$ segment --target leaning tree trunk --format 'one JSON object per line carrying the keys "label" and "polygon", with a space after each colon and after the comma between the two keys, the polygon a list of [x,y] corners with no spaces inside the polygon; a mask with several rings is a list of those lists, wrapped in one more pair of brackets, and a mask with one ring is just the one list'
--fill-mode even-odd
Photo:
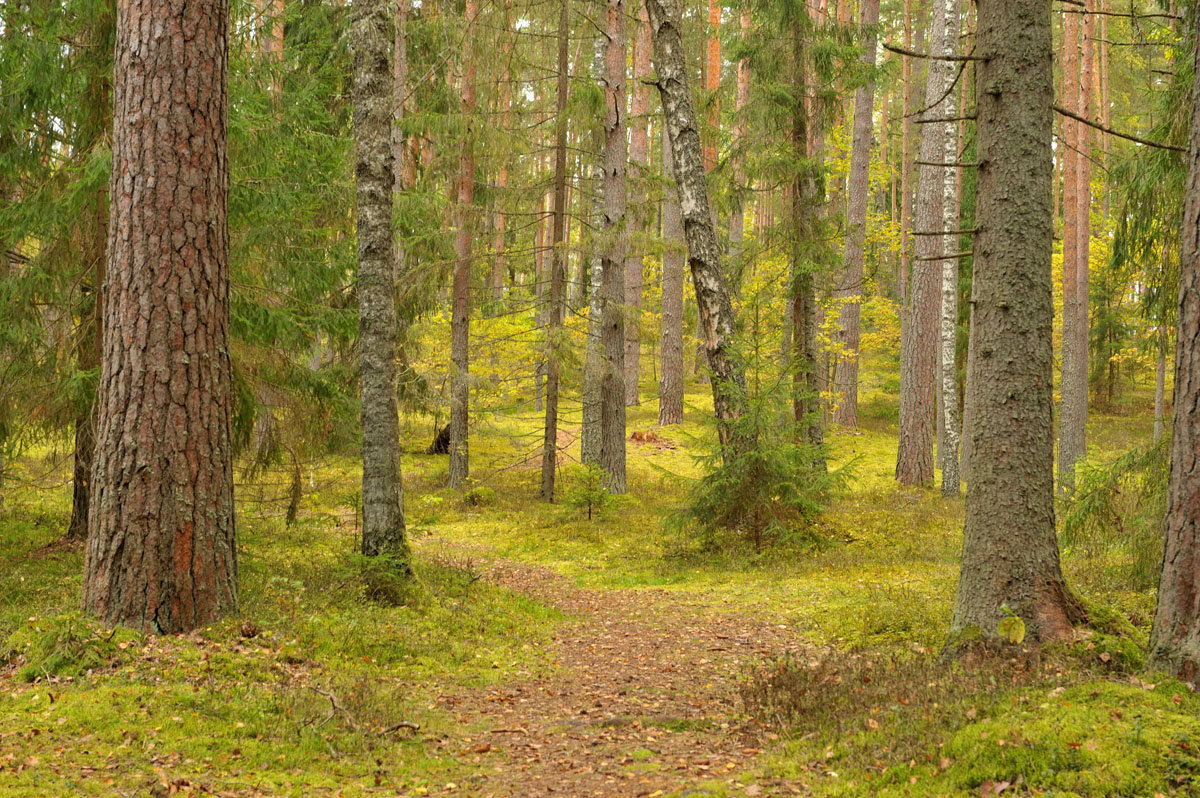
{"label": "leaning tree trunk", "polygon": [[[1180,249],[1180,281],[1178,303],[1174,395],[1174,416],[1164,549],[1155,616],[1150,636],[1148,666],[1194,683],[1200,670],[1200,543],[1200,512],[1196,498],[1200,493],[1200,416],[1193,410],[1200,402],[1200,102],[1193,107],[1187,184]],[[1200,93],[1200,68],[1195,72],[1194,91]],[[1200,43],[1194,61],[1200,66]]]}
{"label": "leaning tree trunk", "polygon": [[712,377],[712,390],[720,440],[727,457],[741,454],[750,442],[735,434],[732,423],[742,415],[745,402],[745,375],[743,366],[733,349],[735,318],[720,262],[720,251],[710,209],[696,113],[692,101],[675,0],[645,0],[651,27],[659,89],[664,110],[665,123],[674,156],[674,172],[701,327],[705,338],[704,345]]}
{"label": "leaning tree trunk", "polygon": [[354,0],[352,34],[355,44],[354,85],[354,124],[356,171],[357,241],[360,338],[360,377],[362,397],[363,467],[362,505],[363,513],[362,553],[368,555],[392,554],[408,562],[401,478],[398,412],[396,400],[396,345],[395,258],[392,232],[393,184],[391,137],[393,76],[389,62],[387,0]]}
{"label": "leaning tree trunk", "polygon": [[559,365],[556,349],[564,315],[566,254],[565,237],[566,205],[566,170],[567,116],[566,111],[569,88],[568,59],[570,0],[561,0],[557,37],[558,41],[557,66],[554,192],[553,190],[553,243],[549,297],[546,322],[545,372],[546,376],[545,411],[541,480],[541,498],[548,502],[554,502],[556,473],[559,376]]}
{"label": "leaning tree trunk", "polygon": [[[664,245],[662,260],[662,316],[660,354],[661,364],[658,424],[662,426],[683,423],[684,361],[682,325],[685,247],[682,220],[677,193],[672,186],[665,193],[662,205],[662,234]],[[664,174],[669,180],[675,171],[668,132],[664,127],[662,145]]]}
{"label": "leaning tree trunk", "polygon": [[626,460],[625,331],[623,307],[625,297],[624,272],[626,247],[626,165],[627,161],[625,72],[626,66],[625,0],[607,0],[608,33],[605,50],[606,76],[604,91],[605,104],[604,213],[603,217],[602,334],[603,369],[601,386],[602,436],[602,464],[608,475],[610,492],[620,494],[626,493]]}
{"label": "leaning tree trunk", "polygon": [[[943,186],[945,166],[937,165],[943,161],[947,125],[926,123],[922,132],[916,210],[916,256],[912,261],[910,291],[906,323],[902,325],[899,431],[896,477],[904,485],[932,484],[934,478],[933,435],[935,428],[935,407],[942,242],[941,232],[943,223]],[[949,60],[933,59],[929,63],[925,94],[926,120],[946,117],[945,109],[953,107],[951,84],[956,69]],[[947,22],[952,16],[957,23],[957,0],[942,0],[942,5],[932,13],[930,48],[934,55],[950,55],[946,45],[957,43],[947,35]]]}
{"label": "leaning tree trunk", "polygon": [[[83,607],[109,621],[165,635],[193,629],[237,608],[237,561],[234,520],[229,337],[227,86],[229,6],[225,0],[205,0],[179,5],[123,0],[117,4],[108,270],[104,309],[104,350],[99,387],[97,434],[83,594]],[[188,91],[161,91],[163,85],[188,87]]]}
{"label": "leaning tree trunk", "polygon": [[[864,258],[867,208],[873,123],[874,85],[873,75],[856,91],[848,188],[847,231],[841,282],[837,295],[844,302],[840,311],[840,340],[842,351],[839,356],[834,376],[834,387],[840,395],[834,414],[834,422],[849,427],[857,426],[857,404],[860,333],[860,307],[864,275]],[[875,66],[876,44],[875,28],[879,17],[879,0],[864,0],[861,7],[859,28],[863,39],[861,62],[866,69],[874,71]]]}
{"label": "leaning tree trunk", "polygon": [[[471,310],[471,288],[470,283],[472,230],[475,174],[473,143],[473,122],[476,100],[474,39],[469,33],[463,39],[463,65],[461,108],[466,127],[462,134],[455,215],[455,252],[456,260],[452,291],[451,348],[450,446],[448,470],[448,485],[452,488],[459,488],[469,475],[468,435],[469,431],[469,330]],[[477,0],[466,0],[464,16],[467,31],[473,27],[478,11]]]}
{"label": "leaning tree trunk", "polygon": [[974,241],[976,361],[966,401],[974,405],[972,475],[967,494],[961,567],[951,637],[963,642],[974,633],[986,640],[1005,639],[998,626],[1008,610],[1022,618],[1030,637],[1045,641],[1069,636],[1083,612],[1065,585],[1060,566],[1054,521],[1052,295],[1051,111],[1052,99],[1050,0],[980,0],[975,51],[986,58],[977,62],[978,228]]}

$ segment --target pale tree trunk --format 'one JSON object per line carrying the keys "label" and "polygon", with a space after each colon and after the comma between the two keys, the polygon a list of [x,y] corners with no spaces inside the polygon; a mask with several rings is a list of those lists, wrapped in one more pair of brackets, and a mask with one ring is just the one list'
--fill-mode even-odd
{"label": "pale tree trunk", "polygon": [[[1149,640],[1148,666],[1195,684],[1200,666],[1200,544],[1200,509],[1195,498],[1200,494],[1200,416],[1193,410],[1200,402],[1200,103],[1193,105],[1187,181],[1180,249],[1180,278],[1175,349],[1174,416],[1163,557],[1154,620]],[[1194,96],[1200,96],[1200,45],[1195,55]]]}
{"label": "pale tree trunk", "polygon": [[[834,387],[839,396],[834,415],[834,422],[849,427],[857,427],[857,392],[860,332],[860,307],[864,275],[864,257],[869,178],[873,124],[874,82],[872,77],[856,91],[848,185],[847,230],[842,270],[841,286],[835,295],[845,303],[841,306],[839,323],[841,348],[845,351],[839,355],[834,375]],[[859,28],[863,40],[861,62],[866,69],[874,70],[876,50],[875,28],[879,18],[879,0],[863,0],[860,10]]]}
{"label": "pale tree trunk", "polygon": [[549,298],[546,326],[546,387],[541,494],[542,500],[554,502],[557,449],[559,366],[556,349],[564,315],[566,257],[565,228],[566,213],[567,123],[566,111],[569,89],[568,56],[570,13],[570,0],[561,0],[557,37],[558,41],[557,66],[554,192],[553,209],[553,244]]}
{"label": "pale tree trunk", "polygon": [[720,32],[722,17],[722,3],[718,0],[708,0],[708,35],[706,45],[706,56],[704,74],[704,89],[710,94],[706,134],[703,138],[703,163],[706,174],[715,167],[717,159],[717,141],[719,134],[720,119],[719,110],[719,94],[721,71],[721,57]]}
{"label": "pale tree trunk", "polygon": [[[473,38],[468,34],[463,40],[462,64],[463,68],[460,107],[466,127],[462,134],[457,181],[457,193],[455,209],[455,267],[452,290],[450,406],[450,432],[448,482],[450,488],[459,488],[469,475],[468,435],[469,431],[469,369],[470,351],[469,332],[471,309],[470,273],[471,269],[475,170],[473,146],[476,93],[475,79],[476,67]],[[466,0],[464,15],[466,30],[470,30],[474,25],[478,10],[477,0]]]}
{"label": "pale tree trunk", "polygon": [[977,6],[976,52],[989,55],[977,63],[977,137],[980,163],[977,192],[978,228],[974,241],[977,360],[967,399],[974,406],[972,478],[967,492],[961,569],[952,624],[951,646],[967,645],[972,637],[988,641],[1004,640],[999,624],[1010,610],[1022,619],[1029,638],[1043,642],[1069,637],[1083,610],[1065,586],[1060,566],[1054,516],[1052,342],[1053,293],[1052,289],[1051,144],[1053,91],[1051,63],[1051,4],[1045,0],[981,0]]}
{"label": "pale tree trunk", "polygon": [[[227,121],[228,5],[222,0],[173,7],[144,0],[119,0],[117,10],[113,97],[112,174],[109,186],[110,217],[103,330],[122,332],[104,336],[82,606],[110,623],[132,626],[156,635],[189,631],[237,609],[237,554],[235,541],[231,423]],[[188,86],[190,91],[160,91],[163,85]],[[379,137],[386,155],[386,123]]]}
{"label": "pale tree trunk", "polygon": [[[745,110],[749,100],[750,70],[748,59],[740,59],[737,65],[736,78],[733,169],[736,192],[729,222],[729,247],[730,259],[733,265],[734,283],[733,289],[736,295],[740,290],[741,274],[744,267],[741,261],[744,236],[745,214],[744,199],[741,193],[746,189],[746,179],[744,150],[748,133],[748,122]],[[751,14],[744,10],[740,16],[740,26],[743,38],[747,38],[751,30]]]}
{"label": "pale tree trunk", "polygon": [[[947,234],[936,238],[947,258],[942,261],[941,288],[940,355],[940,405],[938,453],[942,471],[942,495],[949,497],[958,496],[960,487],[958,451],[959,443],[956,351],[958,320],[958,260],[954,257],[958,236],[949,232],[958,229],[957,185],[959,168],[945,165],[942,169],[943,188],[941,229]],[[947,0],[944,10],[943,52],[956,53],[959,33],[959,13],[957,0]],[[943,161],[948,165],[959,159],[957,127],[956,122],[946,122],[942,124]],[[950,90],[939,113],[947,119],[956,115],[955,91]],[[959,78],[965,83],[965,74]]]}
{"label": "pale tree trunk", "polygon": [[712,390],[720,440],[727,457],[741,454],[750,442],[735,433],[732,424],[744,412],[745,375],[743,366],[733,350],[735,318],[720,261],[720,252],[711,212],[703,165],[698,123],[691,96],[675,0],[645,0],[651,27],[658,83],[674,160],[674,171],[690,265],[707,359],[712,376]]}
{"label": "pale tree trunk", "polygon": [[605,108],[604,207],[603,221],[602,330],[603,364],[601,390],[602,427],[602,464],[608,475],[610,492],[620,494],[626,493],[625,329],[623,308],[625,297],[624,271],[626,248],[626,165],[627,161],[625,72],[626,66],[625,0],[607,0],[608,35],[605,49],[606,79],[604,89]]}
{"label": "pale tree trunk", "polygon": [[[684,363],[682,326],[685,247],[681,214],[677,192],[673,185],[666,190],[662,207],[662,235],[664,242],[662,265],[662,279],[661,376],[659,395],[659,426],[683,423]],[[662,137],[663,167],[664,177],[673,181],[674,164],[668,132],[664,126]]]}
{"label": "pale tree trunk", "polygon": [[[934,443],[938,340],[941,270],[939,266],[943,248],[942,236],[930,234],[943,231],[943,203],[945,175],[952,167],[936,164],[945,163],[945,142],[953,127],[944,123],[925,123],[922,131],[916,218],[916,256],[911,263],[911,282],[906,322],[902,327],[901,354],[901,382],[898,455],[895,476],[903,485],[930,485],[934,478]],[[954,62],[936,59],[928,65],[925,96],[926,120],[949,117],[954,105],[951,85],[957,71]],[[934,55],[951,55],[957,48],[957,0],[945,0],[932,13],[930,49]],[[954,36],[948,34],[947,22],[953,18]]]}
{"label": "pale tree trunk", "polygon": [[[1082,126],[1073,119],[1065,118],[1062,123],[1065,141],[1063,207],[1063,294],[1058,471],[1058,486],[1061,493],[1073,489],[1075,463],[1082,454],[1085,443],[1083,429],[1086,422],[1086,374],[1087,370],[1086,329],[1083,350],[1079,346],[1080,336],[1077,327],[1080,316],[1079,275],[1082,220],[1080,216],[1081,194],[1087,191],[1083,178],[1083,164],[1079,152],[1082,136]],[[1079,49],[1084,17],[1072,8],[1063,14],[1064,44],[1062,59],[1064,103],[1067,109],[1079,113],[1083,110],[1079,103],[1081,92],[1081,61]],[[1082,378],[1083,416],[1080,415],[1081,374]]]}
{"label": "pale tree trunk", "polygon": [[[629,158],[634,170],[630,196],[630,202],[633,212],[629,221],[633,224],[635,233],[645,234],[649,215],[646,206],[646,184],[649,174],[649,118],[651,102],[651,88],[644,82],[651,74],[650,56],[651,44],[648,18],[644,7],[639,2],[633,60],[632,112]],[[625,262],[624,290],[628,316],[625,332],[625,403],[630,406],[639,404],[640,358],[640,320],[643,285],[643,254],[640,242],[632,248],[628,247],[629,233],[627,229],[623,234],[626,241],[627,252]]]}

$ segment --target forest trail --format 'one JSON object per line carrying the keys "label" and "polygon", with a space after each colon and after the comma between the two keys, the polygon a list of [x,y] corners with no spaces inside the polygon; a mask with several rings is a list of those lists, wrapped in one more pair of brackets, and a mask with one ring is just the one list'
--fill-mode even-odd
{"label": "forest trail", "polygon": [[[549,677],[525,679],[474,691],[446,693],[438,697],[439,707],[455,716],[461,729],[483,729],[450,743],[480,765],[470,793],[487,796],[657,796],[716,779],[734,792],[738,774],[747,770],[760,752],[763,730],[741,718],[738,683],[747,666],[803,647],[797,637],[787,628],[716,609],[697,595],[660,590],[584,589],[547,569],[509,562],[495,562],[486,578],[569,614],[571,619],[555,638],[551,661],[557,666]],[[777,794],[767,785],[754,785],[746,795],[794,794],[782,784]],[[709,794],[702,787],[684,794]]]}

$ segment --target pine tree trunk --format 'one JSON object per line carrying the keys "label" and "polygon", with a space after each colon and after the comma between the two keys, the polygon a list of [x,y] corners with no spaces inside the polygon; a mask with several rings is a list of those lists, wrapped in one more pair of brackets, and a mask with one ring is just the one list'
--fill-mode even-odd
{"label": "pine tree trunk", "polygon": [[[120,0],[117,6],[108,268],[104,307],[104,351],[99,388],[96,456],[93,473],[82,606],[108,621],[162,634],[191,630],[237,608],[237,573],[232,470],[229,332],[227,89],[229,8],[225,0],[212,0],[175,7],[139,0]],[[158,91],[166,84],[192,87],[187,93]]]}
{"label": "pine tree trunk", "polygon": [[[742,262],[742,251],[744,239],[745,211],[743,193],[746,189],[746,181],[744,149],[748,133],[748,121],[746,117],[746,107],[749,101],[750,68],[748,59],[743,58],[737,63],[736,82],[733,168],[734,172],[735,192],[729,223],[729,251],[733,275],[733,290],[736,296],[740,291],[741,277],[744,266]],[[748,38],[751,30],[751,14],[744,10],[740,16],[740,26],[743,39]]]}
{"label": "pine tree trunk", "polygon": [[[1200,471],[1197,467],[1197,454],[1200,450],[1200,417],[1194,410],[1200,401],[1200,102],[1193,106],[1192,123],[1180,251],[1180,281],[1178,303],[1174,390],[1174,418],[1163,556],[1155,616],[1149,640],[1148,666],[1195,684],[1200,667],[1200,533],[1200,517],[1195,496],[1200,495]],[[1200,97],[1200,68],[1195,70],[1194,95]],[[1200,67],[1200,44],[1193,63]]]}
{"label": "pine tree trunk", "polygon": [[980,0],[975,50],[988,58],[977,62],[978,226],[974,244],[976,364],[966,401],[974,405],[972,475],[966,501],[963,552],[952,627],[952,648],[977,635],[985,640],[1003,640],[999,625],[1008,610],[1022,618],[1029,637],[1043,642],[1070,636],[1082,610],[1067,588],[1061,573],[1054,517],[1052,392],[1052,292],[1051,145],[1053,92],[1051,62],[1051,3],[1047,0]]}
{"label": "pine tree trunk", "polygon": [[623,307],[625,299],[626,209],[626,165],[627,161],[625,72],[626,66],[625,0],[607,0],[608,37],[605,49],[606,77],[604,92],[605,103],[604,214],[603,218],[602,335],[603,364],[601,394],[603,440],[602,464],[608,475],[610,492],[618,494],[626,493],[625,329]]}
{"label": "pine tree trunk", "polygon": [[[681,213],[676,189],[672,186],[665,191],[662,209],[662,233],[665,246],[662,263],[662,321],[660,350],[662,363],[659,396],[659,426],[683,423],[684,361],[682,327],[685,247]],[[663,172],[668,181],[673,179],[674,163],[668,132],[664,126],[662,138]]]}
{"label": "pine tree trunk", "polygon": [[[630,196],[631,213],[629,221],[635,233],[645,234],[650,216],[646,207],[646,185],[649,175],[649,118],[651,103],[651,88],[644,82],[651,74],[650,52],[651,48],[649,24],[644,5],[638,3],[633,63],[632,112],[629,158],[634,170]],[[626,244],[624,287],[628,317],[625,329],[625,401],[628,406],[639,405],[640,359],[640,323],[643,283],[643,255],[640,243],[630,249],[628,242],[630,237],[628,227],[623,234]]]}
{"label": "pine tree trunk", "polygon": [[[603,236],[605,192],[607,188],[605,177],[604,153],[597,151],[591,154],[595,160],[592,166],[591,204],[588,243],[581,253],[581,263],[585,258],[588,265],[588,279],[585,287],[588,298],[587,330],[581,399],[581,462],[586,465],[601,465],[603,457],[603,412],[601,395],[604,366],[604,355],[602,351],[604,298],[602,282],[606,265],[601,240]],[[592,77],[599,86],[604,87],[606,73],[605,48],[606,36],[595,39]]]}
{"label": "pine tree trunk", "polygon": [[[1062,119],[1065,142],[1063,202],[1063,295],[1058,468],[1058,485],[1061,492],[1069,491],[1074,485],[1074,466],[1081,453],[1081,425],[1086,423],[1086,417],[1079,417],[1079,374],[1084,374],[1084,401],[1086,409],[1086,348],[1082,351],[1078,348],[1079,290],[1080,194],[1083,190],[1079,149],[1081,125],[1072,119]],[[1064,44],[1062,58],[1064,103],[1068,110],[1079,112],[1080,82],[1080,64],[1079,43],[1082,14],[1063,13]]]}
{"label": "pine tree trunk", "polygon": [[721,55],[720,32],[722,17],[722,3],[718,0],[708,0],[708,32],[704,73],[704,89],[709,94],[707,128],[703,137],[703,162],[705,173],[709,172],[716,166],[717,156],[717,142],[720,127],[719,98],[721,71]]}
{"label": "pine tree trunk", "polygon": [[[842,352],[839,356],[834,376],[834,386],[839,396],[834,415],[834,422],[849,427],[857,427],[857,391],[860,333],[860,307],[864,274],[864,260],[875,85],[872,78],[856,90],[848,187],[847,230],[840,288],[835,295],[845,303],[841,306],[839,324]],[[866,69],[874,70],[876,49],[875,29],[879,18],[879,0],[863,0],[860,10],[859,30],[863,40],[861,62]]]}
{"label": "pine tree trunk", "polygon": [[549,298],[546,328],[546,387],[541,494],[543,500],[553,503],[555,496],[555,476],[557,453],[558,395],[559,389],[559,363],[555,349],[564,314],[566,259],[565,226],[566,218],[567,120],[566,110],[569,91],[568,56],[570,13],[570,0],[561,0],[557,37],[558,51],[557,66],[554,192],[553,209],[553,243]]}
{"label": "pine tree trunk", "polygon": [[[945,143],[950,125],[940,123],[922,124],[918,193],[916,207],[916,256],[911,263],[911,281],[906,324],[902,325],[899,433],[896,478],[904,485],[930,485],[934,478],[934,442],[938,347],[941,270],[939,256],[943,254],[943,236],[929,234],[943,230],[943,203],[945,174],[952,168],[933,164],[945,163]],[[926,120],[951,116],[954,105],[951,84],[957,70],[952,61],[932,60],[928,67],[925,96]],[[932,15],[930,50],[937,55],[948,55],[947,46],[957,49],[957,0],[943,0]],[[949,35],[947,24],[952,18],[954,35]]]}
{"label": "pine tree trunk", "polygon": [[[476,103],[474,38],[469,35],[464,37],[462,59],[463,64],[461,110],[466,126],[462,136],[457,183],[457,201],[455,207],[455,267],[452,290],[451,353],[450,442],[448,472],[448,487],[459,488],[469,475],[469,454],[468,447],[469,419],[470,351],[469,330],[471,311],[471,260],[475,171],[473,145],[475,107]],[[467,31],[473,27],[478,11],[477,0],[466,0],[464,14]]]}
{"label": "pine tree trunk", "polygon": [[745,372],[733,349],[735,318],[720,261],[720,251],[711,212],[703,165],[698,123],[690,92],[675,0],[645,0],[651,26],[658,83],[675,164],[674,171],[690,265],[708,362],[712,376],[712,390],[720,440],[727,454],[739,455],[750,442],[735,434],[732,424],[744,411]]}

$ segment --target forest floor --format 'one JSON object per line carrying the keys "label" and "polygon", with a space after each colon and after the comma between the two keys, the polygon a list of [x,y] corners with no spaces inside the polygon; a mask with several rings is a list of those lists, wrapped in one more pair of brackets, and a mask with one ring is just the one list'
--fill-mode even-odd
{"label": "forest floor", "polygon": [[[302,512],[292,526],[282,521],[292,474],[282,467],[238,486],[241,604],[238,615],[185,637],[153,637],[105,628],[77,612],[83,549],[61,540],[71,497],[60,450],[30,452],[8,485],[0,520],[0,760],[0,796],[149,795],[789,796],[1200,795],[1200,699],[1184,685],[1142,674],[1139,661],[1154,597],[1131,578],[1126,554],[1078,547],[1063,554],[1068,579],[1093,609],[1096,630],[1072,644],[993,661],[947,664],[940,660],[956,584],[963,506],[930,490],[899,488],[890,477],[895,454],[894,396],[885,388],[864,391],[861,430],[830,435],[834,467],[850,465],[849,485],[811,532],[758,549],[737,541],[698,542],[666,522],[685,492],[706,432],[696,424],[656,430],[652,404],[631,411],[630,430],[656,436],[629,446],[631,493],[589,520],[581,508],[535,501],[537,471],[528,465],[537,419],[480,414],[472,444],[474,482],[467,492],[444,489],[445,458],[415,454],[405,457],[406,500],[416,556],[417,584],[399,588],[371,562],[355,555],[357,466],[351,457],[323,457],[304,467]],[[1109,415],[1093,412],[1091,456],[1103,462],[1150,438],[1143,397]],[[689,394],[689,418],[703,416],[703,386]],[[427,420],[407,431],[418,450],[432,425]]]}

